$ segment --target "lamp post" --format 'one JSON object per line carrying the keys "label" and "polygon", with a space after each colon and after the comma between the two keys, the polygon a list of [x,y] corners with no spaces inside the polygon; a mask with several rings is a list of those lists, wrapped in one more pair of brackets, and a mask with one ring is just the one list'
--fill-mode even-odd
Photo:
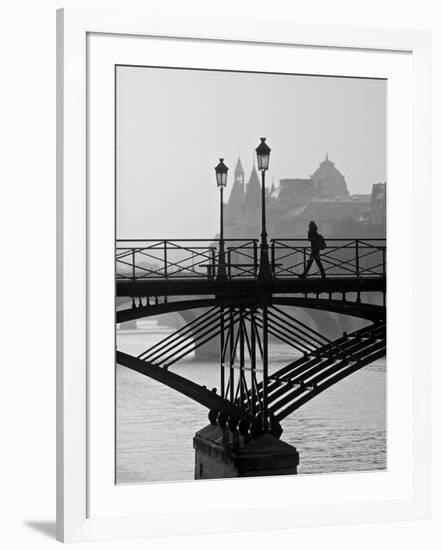
{"label": "lamp post", "polygon": [[265,180],[265,173],[269,166],[269,159],[271,150],[265,142],[266,138],[261,137],[261,142],[256,149],[258,168],[261,172],[262,182],[262,223],[260,249],[260,262],[258,274],[258,279],[266,281],[272,280],[272,274],[268,254],[268,247],[266,225]]}
{"label": "lamp post", "polygon": [[225,262],[224,239],[224,230],[223,207],[223,191],[227,183],[227,179],[228,167],[224,163],[224,158],[219,158],[220,162],[215,168],[217,185],[220,191],[220,234],[219,257],[218,270],[216,280],[226,280],[227,278]]}
{"label": "lamp post", "polygon": [[[260,138],[261,142],[256,149],[258,168],[261,172],[262,180],[262,223],[260,249],[260,262],[258,274],[258,280],[266,282],[272,281],[273,277],[269,261],[266,222],[265,185],[265,173],[269,166],[269,159],[271,150],[265,142],[266,138]],[[263,428],[265,432],[269,430],[268,399],[268,386],[269,382],[268,369],[268,312],[267,303],[262,304],[262,354],[263,376],[262,407],[261,413],[262,417]]]}

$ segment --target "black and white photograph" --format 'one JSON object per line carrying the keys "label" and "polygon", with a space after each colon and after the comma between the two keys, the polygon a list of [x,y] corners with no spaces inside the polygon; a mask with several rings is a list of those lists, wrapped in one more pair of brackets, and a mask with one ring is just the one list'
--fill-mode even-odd
{"label": "black and white photograph", "polygon": [[438,180],[442,132],[442,25],[439,2],[316,0],[309,2],[249,0],[92,1],[28,0],[5,3],[1,38],[3,55],[2,118],[2,232],[6,246],[3,274],[2,483],[2,548],[48,550],[66,542],[80,548],[172,550],[288,549],[323,550],[440,550],[442,535],[442,472],[440,335],[442,303],[441,281],[442,187]]}
{"label": "black and white photograph", "polygon": [[387,357],[386,304],[387,83],[384,79],[117,65],[115,69],[115,327],[116,484],[132,484],[242,477],[383,471],[387,469],[386,390]]}

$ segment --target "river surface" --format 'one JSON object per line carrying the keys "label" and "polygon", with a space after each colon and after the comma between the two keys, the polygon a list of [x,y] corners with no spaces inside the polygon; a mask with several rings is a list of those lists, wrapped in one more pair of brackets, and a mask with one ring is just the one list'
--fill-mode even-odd
{"label": "river surface", "polygon": [[[296,447],[300,455],[299,474],[308,474],[377,470],[386,469],[386,373],[385,360],[381,360],[358,371],[310,401],[282,422],[283,432],[281,439]],[[116,380],[117,425],[116,474],[117,483],[138,483],[165,481],[194,480],[194,453],[192,442],[195,432],[208,424],[207,410],[183,395],[127,368],[117,365]],[[165,336],[171,329],[152,324],[141,330],[117,331],[118,350],[137,355]],[[170,369],[209,388],[219,387],[219,364],[214,362],[195,362],[191,357]],[[272,343],[269,352],[271,356],[271,372],[287,364],[294,359],[292,351],[283,344]]]}

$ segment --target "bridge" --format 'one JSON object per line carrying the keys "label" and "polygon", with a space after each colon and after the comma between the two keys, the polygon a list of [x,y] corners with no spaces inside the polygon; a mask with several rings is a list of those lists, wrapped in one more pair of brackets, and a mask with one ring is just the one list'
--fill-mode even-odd
{"label": "bridge", "polygon": [[[228,169],[222,158],[215,168],[216,180],[220,193],[220,239],[160,240],[118,240],[116,247],[116,296],[132,300],[129,307],[117,308],[116,323],[171,312],[196,310],[200,312],[184,326],[135,357],[117,350],[116,359],[119,364],[150,377],[187,396],[208,409],[210,424],[195,434],[195,478],[206,478],[297,473],[299,458],[297,450],[279,439],[283,431],[281,421],[322,392],[386,353],[386,248],[384,239],[332,239],[326,244],[313,221],[309,226],[309,240],[278,238],[268,239],[266,224],[266,197],[265,174],[269,166],[270,149],[263,137],[256,150],[258,169],[261,173],[261,239],[224,239],[224,206],[223,193],[226,186]],[[218,388],[209,389],[169,370],[179,361],[215,338],[219,347],[220,378]],[[333,340],[301,321],[292,310],[297,307],[345,314],[367,320],[368,326]],[[276,371],[272,366],[271,339],[280,340],[292,350],[293,361]],[[317,268],[311,272],[314,260]]]}
{"label": "bridge", "polygon": [[[327,247],[320,253],[324,274],[316,267],[303,277],[311,251],[310,241],[300,239],[271,239],[264,251],[262,240],[242,238],[226,239],[118,240],[116,244],[116,294],[122,301],[116,312],[116,323],[175,312],[194,311],[193,319],[136,357],[117,350],[117,363],[153,379],[185,395],[208,409],[210,425],[196,435],[196,477],[225,477],[236,474],[238,460],[245,460],[244,449],[271,437],[279,440],[283,430],[281,422],[312,399],[353,373],[386,354],[386,239],[327,239]],[[219,387],[210,389],[173,372],[173,365],[211,341],[215,341],[219,351]],[[367,320],[367,326],[332,340],[299,319],[295,308],[331,312]],[[262,473],[256,474],[257,466],[247,467],[248,475],[265,475],[269,473],[295,473],[297,464],[292,447],[280,441],[279,455],[282,467],[275,471],[273,452],[261,456]],[[271,348],[274,341],[282,342],[293,351],[293,360],[283,368],[273,369]],[[214,448],[223,447],[222,469],[214,463]],[[263,258],[268,262],[266,271],[261,270]]]}

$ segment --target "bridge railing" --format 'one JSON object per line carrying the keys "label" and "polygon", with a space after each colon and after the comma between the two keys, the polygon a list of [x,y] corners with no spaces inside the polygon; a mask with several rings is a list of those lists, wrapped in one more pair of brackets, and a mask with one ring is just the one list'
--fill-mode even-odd
{"label": "bridge railing", "polygon": [[[117,240],[116,247],[116,280],[143,280],[181,278],[215,278],[220,261],[219,240],[215,239],[175,239],[171,240]],[[258,270],[258,247],[256,239],[238,239],[225,239],[225,257],[226,270],[228,278],[249,277],[255,277]]]}
{"label": "bridge railing", "polygon": [[[116,253],[116,276],[118,280],[142,280],[188,278],[215,279],[220,263],[219,239],[175,239],[173,240],[117,240]],[[319,253],[327,277],[357,277],[386,276],[386,252],[385,239],[327,239],[327,247]],[[293,278],[303,273],[310,256],[310,242],[305,239],[272,239],[270,243],[271,266],[274,276],[278,278]],[[247,278],[257,278],[259,263],[259,247],[257,239],[237,239],[225,239],[225,266],[228,279]],[[318,267],[314,261],[307,277],[321,276]]]}
{"label": "bridge railing", "polygon": [[[330,239],[326,238],[326,248],[320,252],[320,259],[327,277],[363,277],[386,276],[386,239]],[[303,273],[311,254],[310,242],[305,239],[272,239],[270,248],[272,269],[274,276],[278,278],[293,277]],[[315,277],[320,276],[320,270],[314,260],[307,277]]]}

